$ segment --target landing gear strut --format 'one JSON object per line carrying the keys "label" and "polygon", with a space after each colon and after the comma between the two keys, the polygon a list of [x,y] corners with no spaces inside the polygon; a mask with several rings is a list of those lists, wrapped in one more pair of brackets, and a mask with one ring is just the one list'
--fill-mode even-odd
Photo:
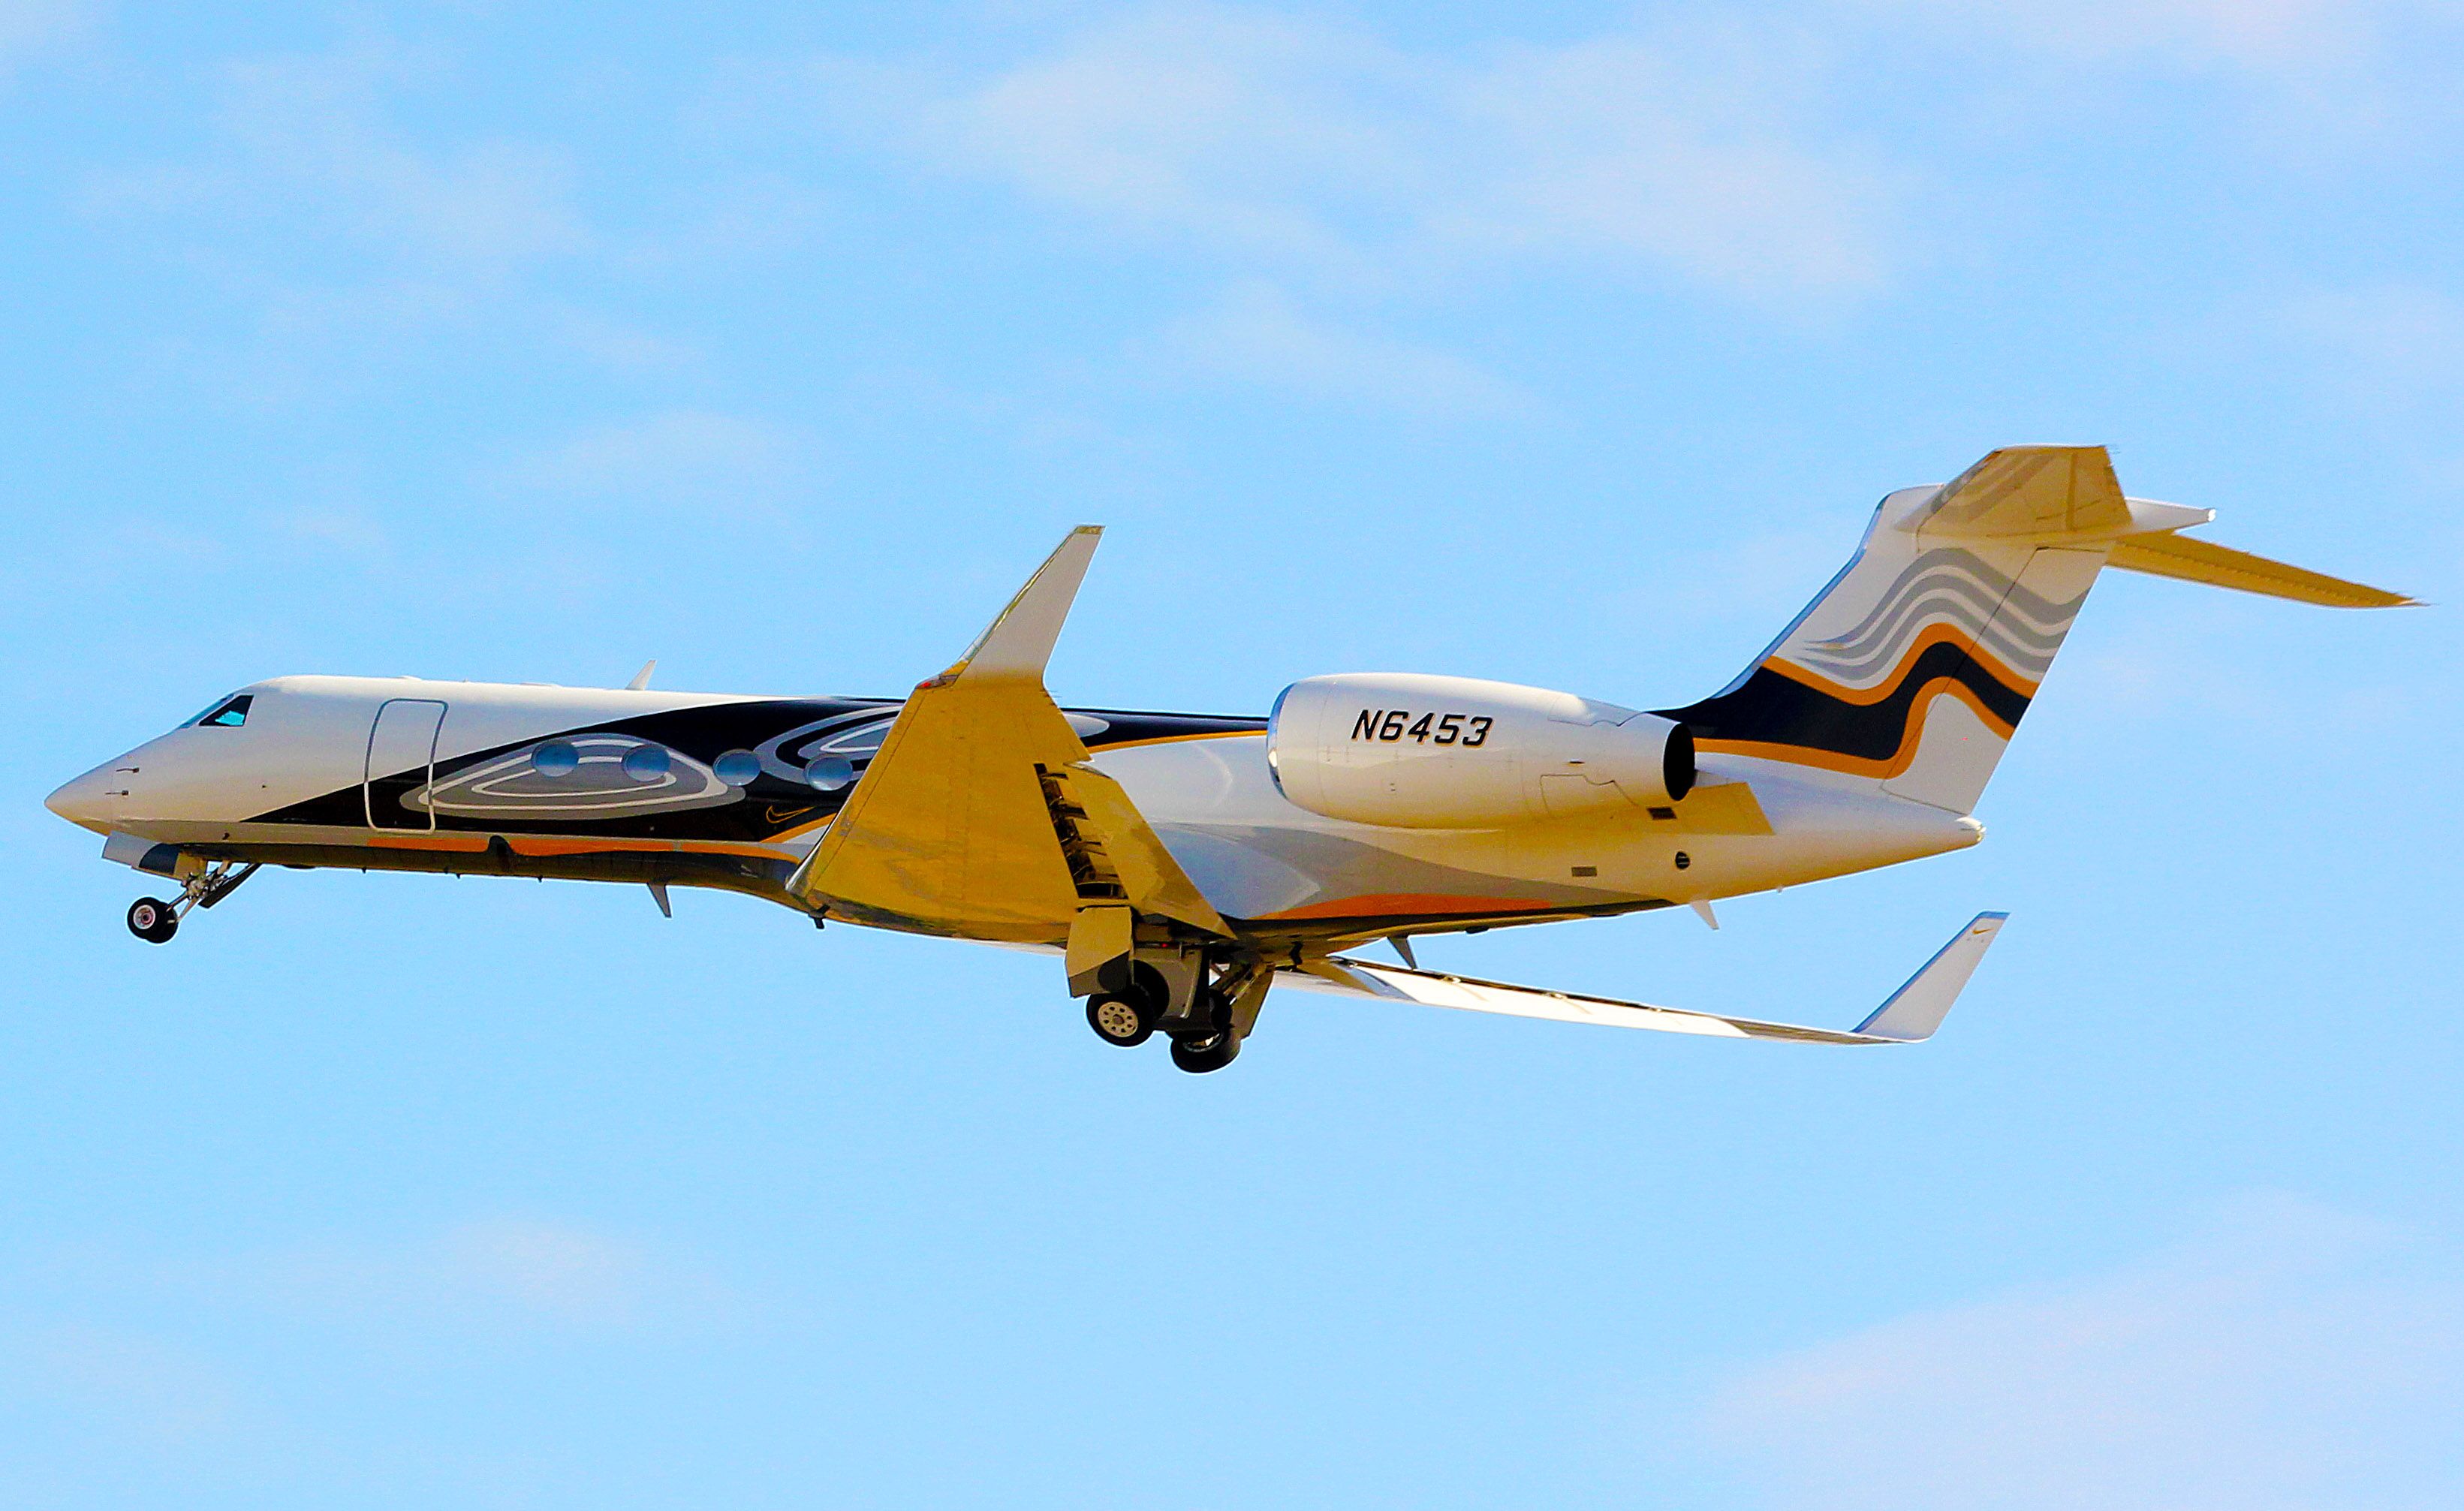
{"label": "landing gear strut", "polygon": [[167,943],[176,934],[182,916],[194,908],[212,908],[260,869],[260,864],[224,861],[202,865],[187,878],[181,896],[174,903],[146,897],[132,904],[126,913],[127,927],[136,937],[152,944]]}
{"label": "landing gear strut", "polygon": [[1271,979],[1271,971],[1259,962],[1211,957],[1211,952],[1191,951],[1152,954],[1129,963],[1126,973],[1114,974],[1087,1000],[1089,1025],[1106,1041],[1124,1048],[1142,1044],[1159,1031],[1170,1037],[1172,1062],[1187,1073],[1207,1073],[1222,1068],[1236,1058]]}

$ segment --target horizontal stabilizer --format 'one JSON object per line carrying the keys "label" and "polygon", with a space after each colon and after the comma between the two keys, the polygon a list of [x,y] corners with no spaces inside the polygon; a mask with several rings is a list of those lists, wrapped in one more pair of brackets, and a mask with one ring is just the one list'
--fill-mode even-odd
{"label": "horizontal stabilizer", "polygon": [[1280,973],[1289,984],[1306,989],[1506,1015],[1718,1037],[1771,1039],[1838,1044],[1901,1043],[1925,1040],[1936,1030],[2008,914],[1984,912],[1964,928],[1913,977],[1853,1031],[1846,1032],[1728,1017],[1394,967],[1346,956],[1327,957]]}
{"label": "horizontal stabilizer", "polygon": [[2162,533],[2125,537],[2115,543],[2107,563],[2115,567],[2321,605],[2343,607],[2413,606],[2417,601],[2404,595],[2349,581],[2175,534]]}

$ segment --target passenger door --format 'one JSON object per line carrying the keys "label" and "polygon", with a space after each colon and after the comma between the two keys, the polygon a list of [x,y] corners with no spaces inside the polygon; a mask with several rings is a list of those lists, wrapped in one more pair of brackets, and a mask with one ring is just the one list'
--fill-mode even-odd
{"label": "passenger door", "polygon": [[368,823],[372,828],[431,830],[436,826],[432,811],[405,804],[405,798],[425,790],[432,780],[435,752],[447,703],[422,699],[393,699],[380,706],[371,727],[363,774],[363,799]]}

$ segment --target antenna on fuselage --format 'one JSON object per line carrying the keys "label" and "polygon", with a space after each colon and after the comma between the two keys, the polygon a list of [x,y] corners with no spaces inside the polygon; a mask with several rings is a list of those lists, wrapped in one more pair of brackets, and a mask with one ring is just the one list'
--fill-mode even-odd
{"label": "antenna on fuselage", "polygon": [[647,662],[626,685],[627,690],[645,690],[649,689],[651,676],[658,662],[654,658]]}

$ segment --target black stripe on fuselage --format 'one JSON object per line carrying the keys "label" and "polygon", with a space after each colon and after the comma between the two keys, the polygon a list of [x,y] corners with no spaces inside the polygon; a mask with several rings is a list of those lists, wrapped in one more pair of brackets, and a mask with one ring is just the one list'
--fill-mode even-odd
{"label": "black stripe on fuselage", "polygon": [[1920,690],[1944,677],[1957,682],[2003,725],[2015,730],[2031,700],[1997,678],[1962,646],[1937,641],[1903,668],[1887,695],[1873,703],[1853,702],[1760,665],[1735,689],[1681,709],[1658,711],[1660,716],[1686,724],[1698,739],[1793,746],[1871,761],[1888,761],[1901,752],[1906,740],[1913,707]]}
{"label": "black stripe on fuselage", "polygon": [[[816,824],[840,811],[855,785],[825,793],[764,771],[732,802],[670,812],[602,819],[526,817],[516,814],[436,817],[436,831],[764,843]],[[869,724],[863,713],[894,714],[901,703],[886,699],[797,699],[718,704],[556,730],[438,762],[433,776],[440,786],[455,775],[547,740],[607,734],[654,742],[708,765],[729,751],[755,749],[788,733],[824,720]],[[1104,729],[1082,737],[1092,752],[1160,740],[1265,732],[1263,718],[1106,710],[1069,710],[1104,721]],[[252,822],[365,828],[367,820],[362,785],[358,783],[255,817]],[[859,778],[871,760],[869,754],[848,756]]]}

